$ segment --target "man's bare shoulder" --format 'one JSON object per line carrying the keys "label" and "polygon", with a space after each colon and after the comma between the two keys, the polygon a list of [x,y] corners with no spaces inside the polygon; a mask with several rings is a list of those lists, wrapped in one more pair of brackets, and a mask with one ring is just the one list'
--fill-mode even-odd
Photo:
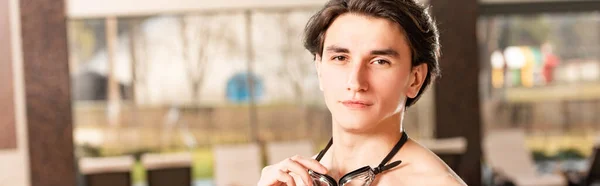
{"label": "man's bare shoulder", "polygon": [[442,185],[446,186],[461,185],[459,186],[466,185],[440,158],[429,150],[414,141],[410,140],[393,159],[402,160],[402,163],[397,167],[389,171],[381,176],[378,186],[393,185],[400,183],[403,185],[413,185],[417,186],[422,185]]}

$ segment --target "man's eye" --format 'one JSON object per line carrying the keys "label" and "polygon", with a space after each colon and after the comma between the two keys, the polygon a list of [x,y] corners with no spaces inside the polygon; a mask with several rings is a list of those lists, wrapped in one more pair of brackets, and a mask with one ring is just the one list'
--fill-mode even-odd
{"label": "man's eye", "polygon": [[372,63],[374,63],[380,65],[387,65],[391,64],[391,63],[385,60],[377,60]]}
{"label": "man's eye", "polygon": [[331,59],[333,60],[340,61],[345,61],[346,59],[346,57],[344,56],[335,56]]}

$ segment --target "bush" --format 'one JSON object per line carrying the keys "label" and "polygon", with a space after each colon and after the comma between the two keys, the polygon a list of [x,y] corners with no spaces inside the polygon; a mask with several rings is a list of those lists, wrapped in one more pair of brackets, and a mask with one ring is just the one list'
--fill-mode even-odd
{"label": "bush", "polygon": [[555,158],[553,157],[548,155],[544,152],[540,150],[533,150],[532,153],[534,161],[538,162],[543,161],[547,161],[552,160]]}
{"label": "bush", "polygon": [[100,147],[95,146],[85,143],[87,144],[79,145],[75,146],[75,150],[78,157],[99,157],[102,155],[102,151]]}
{"label": "bush", "polygon": [[568,148],[566,149],[561,149],[555,156],[556,159],[561,160],[571,160],[580,159],[584,159],[585,157],[583,154],[583,153],[576,149],[572,148]]}

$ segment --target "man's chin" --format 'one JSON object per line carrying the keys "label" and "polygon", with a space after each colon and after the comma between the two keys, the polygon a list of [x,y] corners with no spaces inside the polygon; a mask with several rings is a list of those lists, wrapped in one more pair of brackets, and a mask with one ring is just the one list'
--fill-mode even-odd
{"label": "man's chin", "polygon": [[349,120],[349,118],[347,118],[341,121],[339,120],[338,119],[340,127],[345,131],[351,133],[364,133],[370,131],[374,126],[374,122],[370,122],[367,120]]}

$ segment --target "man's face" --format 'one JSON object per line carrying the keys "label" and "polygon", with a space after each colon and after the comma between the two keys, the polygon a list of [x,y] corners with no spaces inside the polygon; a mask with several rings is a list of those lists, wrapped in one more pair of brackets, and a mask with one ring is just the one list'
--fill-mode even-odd
{"label": "man's face", "polygon": [[323,47],[323,54],[315,61],[319,77],[320,85],[323,91],[326,104],[333,116],[334,121],[345,130],[357,132],[368,131],[374,128],[383,120],[403,110],[406,97],[414,98],[417,94],[427,71],[426,66],[422,65],[415,67],[411,67],[411,52],[410,47],[403,31],[399,25],[386,19],[372,17],[356,14],[347,13],[340,16],[332,23],[326,32]]}

